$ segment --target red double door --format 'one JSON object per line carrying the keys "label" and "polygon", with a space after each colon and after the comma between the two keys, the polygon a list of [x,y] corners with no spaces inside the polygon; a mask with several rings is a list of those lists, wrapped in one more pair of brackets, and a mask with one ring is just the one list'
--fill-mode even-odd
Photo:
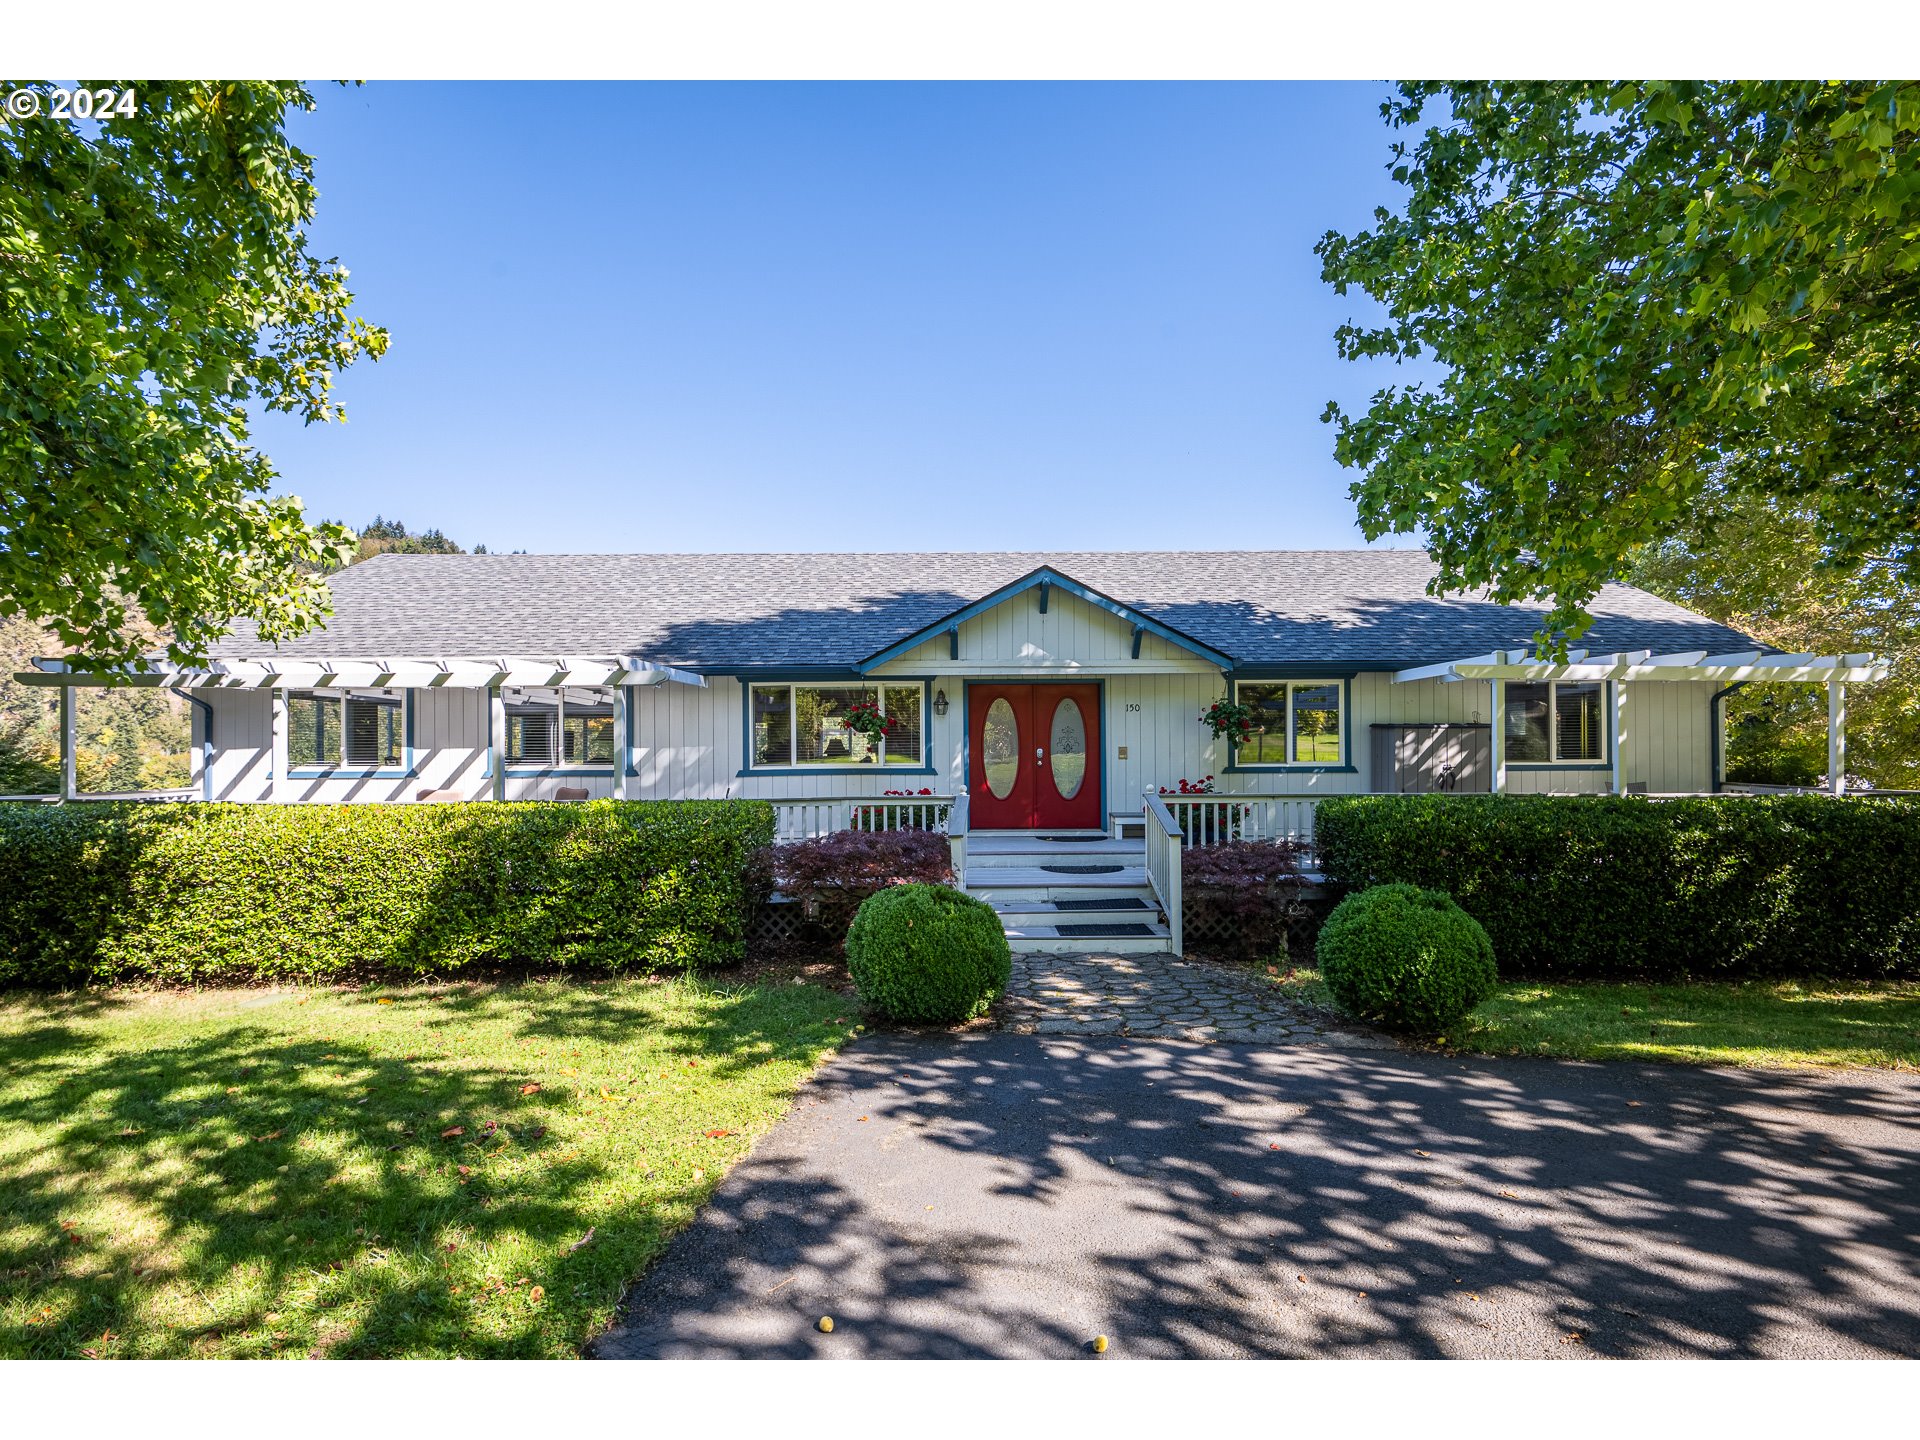
{"label": "red double door", "polygon": [[1093,684],[998,684],[989,682],[969,685],[969,826],[978,829],[1104,829],[1101,811],[1100,686]]}

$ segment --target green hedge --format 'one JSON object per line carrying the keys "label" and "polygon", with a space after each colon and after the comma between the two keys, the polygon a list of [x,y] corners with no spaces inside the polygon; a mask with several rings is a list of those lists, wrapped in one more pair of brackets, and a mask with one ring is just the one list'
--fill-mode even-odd
{"label": "green hedge", "polygon": [[1399,795],[1339,797],[1319,803],[1315,840],[1322,870],[1333,884],[1352,888],[1399,881],[1447,891],[1489,932],[1504,975],[1646,979],[1779,977],[1904,978],[1920,974],[1920,804],[1910,800],[1807,796],[1694,798],[1652,801],[1630,797]]}
{"label": "green hedge", "polygon": [[0,804],[0,984],[55,985],[148,978],[174,983],[220,980],[322,979],[361,973],[440,974],[478,963],[554,967],[687,969],[739,960],[752,903],[747,858],[774,835],[773,807],[762,802],[596,802],[567,804],[352,805]]}

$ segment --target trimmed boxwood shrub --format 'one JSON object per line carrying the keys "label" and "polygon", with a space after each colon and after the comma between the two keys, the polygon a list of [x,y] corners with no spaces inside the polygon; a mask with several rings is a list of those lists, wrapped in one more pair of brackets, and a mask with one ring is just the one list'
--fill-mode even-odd
{"label": "trimmed boxwood shrub", "polygon": [[1486,931],[1446,893],[1405,884],[1386,884],[1348,896],[1330,914],[1317,937],[1316,954],[1323,978],[1342,1008],[1359,1017],[1393,1028],[1431,1034],[1445,1029],[1492,995],[1497,984],[1494,950]]}
{"label": "trimmed boxwood shrub", "polygon": [[862,998],[893,1020],[917,1023],[958,1023],[983,1013],[1004,991],[1011,978],[1011,955],[1000,918],[990,905],[945,886],[907,883],[880,891],[860,904],[845,941],[849,972]]}
{"label": "trimmed boxwood shrub", "polygon": [[1540,796],[1386,795],[1330,798],[1317,807],[1316,844],[1320,867],[1334,884],[1353,888],[1397,881],[1445,889],[1486,928],[1508,976],[1609,978],[1654,981],[1694,978],[1906,978],[1920,975],[1920,804],[1912,800],[1810,796],[1679,798]]}
{"label": "trimmed boxwood shrub", "polygon": [[105,802],[0,805],[0,984],[54,985],[150,978],[169,983],[336,978],[356,974],[440,974],[476,964],[551,967],[692,969],[741,959],[750,904],[749,857],[772,837],[774,811],[766,802],[608,802],[566,804],[354,805],[147,805]]}

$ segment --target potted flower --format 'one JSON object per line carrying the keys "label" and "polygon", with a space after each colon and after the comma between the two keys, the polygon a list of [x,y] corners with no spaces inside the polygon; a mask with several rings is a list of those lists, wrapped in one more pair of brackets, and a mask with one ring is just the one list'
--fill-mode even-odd
{"label": "potted flower", "polygon": [[894,721],[882,713],[877,702],[862,701],[853,703],[843,718],[843,725],[850,735],[864,735],[869,740],[869,756],[877,755],[887,734],[895,725]]}
{"label": "potted flower", "polygon": [[1259,718],[1252,707],[1224,697],[1215,701],[1199,717],[1200,722],[1208,728],[1216,739],[1226,737],[1231,744],[1240,744],[1250,739],[1262,727],[1257,723]]}

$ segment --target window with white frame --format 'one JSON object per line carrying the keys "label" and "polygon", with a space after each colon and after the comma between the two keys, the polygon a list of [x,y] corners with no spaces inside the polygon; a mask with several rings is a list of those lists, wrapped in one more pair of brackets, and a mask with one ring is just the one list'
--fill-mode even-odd
{"label": "window with white frame", "polygon": [[287,750],[289,767],[351,766],[360,769],[404,764],[405,737],[404,702],[400,697],[385,693],[290,693],[287,698]]}
{"label": "window with white frame", "polygon": [[514,766],[611,768],[615,762],[614,701],[607,696],[577,691],[517,692],[506,701],[505,760]]}
{"label": "window with white frame", "polygon": [[759,768],[922,765],[925,754],[923,731],[924,687],[922,683],[873,685],[754,684],[749,687],[749,738],[751,767]]}
{"label": "window with white frame", "polygon": [[1253,732],[1232,746],[1236,765],[1344,765],[1344,687],[1342,681],[1290,680],[1268,682],[1238,682],[1235,686],[1235,699],[1253,711]]}
{"label": "window with white frame", "polygon": [[1605,684],[1599,681],[1506,683],[1502,731],[1508,763],[1546,763],[1600,762],[1606,760]]}

